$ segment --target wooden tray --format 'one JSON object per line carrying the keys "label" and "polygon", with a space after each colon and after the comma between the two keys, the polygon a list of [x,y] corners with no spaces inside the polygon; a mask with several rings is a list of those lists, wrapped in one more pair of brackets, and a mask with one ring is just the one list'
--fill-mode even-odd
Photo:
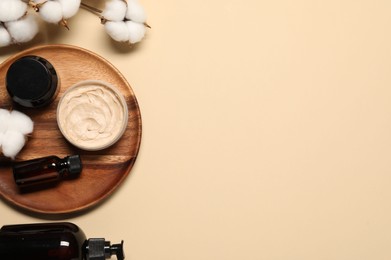
{"label": "wooden tray", "polygon": [[[0,163],[0,195],[7,201],[25,210],[38,213],[53,214],[71,213],[86,209],[96,204],[107,197],[122,183],[129,173],[135,161],[140,145],[142,128],[140,111],[136,98],[130,86],[124,77],[116,68],[103,58],[87,50],[67,45],[46,45],[26,50],[8,59],[0,65],[0,107],[3,108],[20,110],[30,116],[34,122],[34,131],[22,151],[18,154],[17,160],[24,160],[52,155],[63,157],[73,154],[80,154],[83,162],[83,170],[79,179],[62,181],[55,187],[28,193],[20,193],[14,182],[10,166],[5,163]],[[117,87],[124,96],[127,103],[129,112],[128,125],[124,135],[116,144],[104,150],[93,152],[80,150],[69,144],[63,137],[57,126],[56,115],[56,110],[59,99],[67,88],[80,81],[89,79],[107,81]],[[18,58],[30,54],[41,56],[53,64],[60,79],[60,91],[54,102],[47,107],[39,109],[23,109],[14,105],[11,101],[5,87],[5,76],[10,64]]]}

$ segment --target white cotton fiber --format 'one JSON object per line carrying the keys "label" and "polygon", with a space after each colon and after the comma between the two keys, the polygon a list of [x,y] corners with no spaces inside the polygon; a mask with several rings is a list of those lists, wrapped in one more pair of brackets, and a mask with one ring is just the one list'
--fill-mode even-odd
{"label": "white cotton fiber", "polygon": [[25,137],[22,133],[14,131],[7,131],[4,135],[2,139],[2,143],[1,147],[2,149],[2,153],[6,156],[11,158],[14,159],[17,154],[21,151],[25,143]]}
{"label": "white cotton fiber", "polygon": [[[4,27],[0,25],[0,47],[4,47],[10,45],[12,43],[12,39],[9,33]],[[0,123],[1,125],[1,120]]]}
{"label": "white cotton fiber", "polygon": [[60,3],[56,1],[48,1],[39,8],[39,13],[43,20],[50,23],[57,23],[61,21],[63,17],[62,12],[63,12],[62,7]]}
{"label": "white cotton fiber", "polygon": [[146,29],[144,25],[144,24],[137,23],[132,21],[127,21],[126,24],[128,28],[129,32],[129,42],[133,44],[138,42],[141,41],[145,34]]}
{"label": "white cotton fiber", "polygon": [[0,133],[2,133],[6,132],[8,128],[10,115],[11,115],[9,111],[5,109],[0,109]]}
{"label": "white cotton fiber", "polygon": [[26,13],[27,9],[27,3],[24,2],[20,0],[0,0],[0,21],[5,22],[14,21],[18,19],[24,15]]}
{"label": "white cotton fiber", "polygon": [[107,3],[105,8],[102,13],[102,15],[106,20],[113,21],[123,21],[125,17],[127,7],[126,2],[125,2],[121,0],[112,0]]}
{"label": "white cotton fiber", "polygon": [[33,129],[33,121],[26,115],[18,111],[14,110],[10,112],[10,119],[8,129],[10,131],[18,131],[24,135],[26,135],[32,133]]}
{"label": "white cotton fiber", "polygon": [[19,20],[6,23],[6,27],[11,36],[16,42],[20,43],[27,42],[34,38],[38,31],[38,25],[35,19],[35,16],[29,14]]}
{"label": "white cotton fiber", "polygon": [[62,7],[62,14],[64,19],[67,19],[75,15],[78,11],[80,6],[81,0],[58,0]]}
{"label": "white cotton fiber", "polygon": [[0,151],[1,153],[1,149],[2,143],[4,139],[4,133],[0,132]]}
{"label": "white cotton fiber", "polygon": [[127,26],[124,22],[111,22],[109,21],[105,23],[105,29],[109,36],[116,41],[123,42],[127,42],[129,39],[129,30]]}
{"label": "white cotton fiber", "polygon": [[0,150],[4,155],[8,157],[13,158],[18,154],[23,147],[25,143],[26,139],[26,135],[33,132],[33,121],[26,115],[20,112],[14,110],[11,112],[5,109],[0,109]]}
{"label": "white cotton fiber", "polygon": [[142,23],[142,24],[146,22],[146,14],[143,7],[141,5],[138,1],[139,0],[128,0],[128,7],[126,13],[126,17],[127,19],[135,22]]}

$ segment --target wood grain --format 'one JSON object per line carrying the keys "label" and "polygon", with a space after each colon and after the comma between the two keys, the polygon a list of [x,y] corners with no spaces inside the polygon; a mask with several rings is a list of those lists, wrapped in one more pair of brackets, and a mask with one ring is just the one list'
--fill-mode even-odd
{"label": "wood grain", "polygon": [[[120,185],[130,172],[137,156],[141,140],[142,127],[140,110],[133,91],[124,77],[116,68],[103,58],[87,50],[68,45],[45,45],[26,50],[10,58],[0,65],[0,107],[3,108],[20,110],[30,116],[34,122],[34,131],[23,149],[15,160],[24,160],[52,155],[63,157],[72,154],[80,154],[83,162],[83,170],[79,179],[62,181],[55,187],[28,193],[21,193],[16,186],[13,179],[11,167],[5,163],[0,164],[0,195],[10,203],[29,211],[48,214],[59,214],[76,212],[93,206],[108,196]],[[89,152],[78,149],[67,142],[58,128],[56,118],[56,112],[58,101],[67,88],[82,80],[100,80],[105,81],[117,87],[124,96],[127,103],[129,112],[127,129],[121,139],[111,147],[100,151]],[[46,107],[38,109],[26,109],[13,104],[6,91],[5,82],[6,72],[14,60],[26,55],[37,55],[43,57],[53,64],[60,79],[60,89],[58,95],[53,103]]]}

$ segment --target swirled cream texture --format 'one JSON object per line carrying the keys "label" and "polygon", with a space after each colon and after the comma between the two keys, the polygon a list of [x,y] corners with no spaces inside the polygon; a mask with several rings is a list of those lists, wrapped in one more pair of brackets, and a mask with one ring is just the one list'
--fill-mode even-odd
{"label": "swirled cream texture", "polygon": [[122,95],[110,86],[104,83],[95,81],[87,81],[80,85],[76,85],[64,93],[57,110],[57,119],[61,131],[68,141],[80,148],[87,150],[98,150],[106,148],[118,140],[122,135],[126,127],[127,121],[127,109],[125,101]]}

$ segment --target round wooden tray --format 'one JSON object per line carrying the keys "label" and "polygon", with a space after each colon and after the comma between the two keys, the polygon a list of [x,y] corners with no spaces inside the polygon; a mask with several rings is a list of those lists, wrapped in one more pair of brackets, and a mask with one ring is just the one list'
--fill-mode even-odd
{"label": "round wooden tray", "polygon": [[[34,131],[23,149],[18,155],[16,160],[24,160],[53,155],[63,157],[73,154],[80,154],[83,162],[83,171],[79,178],[60,182],[57,186],[47,189],[26,193],[21,193],[14,182],[10,165],[0,161],[0,194],[5,200],[18,207],[32,212],[50,214],[61,214],[75,212],[86,209],[100,202],[113,192],[123,181],[129,173],[136,159],[140,145],[142,128],[140,110],[135,96],[130,86],[124,77],[114,66],[101,57],[87,50],[77,47],[66,45],[45,45],[26,50],[8,59],[0,65],[0,108],[17,109],[30,116],[34,122]],[[121,139],[114,145],[101,151],[89,152],[78,149],[66,141],[58,128],[56,118],[56,110],[59,99],[67,88],[80,81],[89,79],[105,81],[117,87],[124,96],[127,103],[129,112],[127,129]],[[60,79],[60,91],[54,102],[47,107],[39,109],[25,109],[15,106],[8,95],[5,85],[5,77],[10,64],[17,59],[26,55],[38,55],[48,60],[55,67]]]}

